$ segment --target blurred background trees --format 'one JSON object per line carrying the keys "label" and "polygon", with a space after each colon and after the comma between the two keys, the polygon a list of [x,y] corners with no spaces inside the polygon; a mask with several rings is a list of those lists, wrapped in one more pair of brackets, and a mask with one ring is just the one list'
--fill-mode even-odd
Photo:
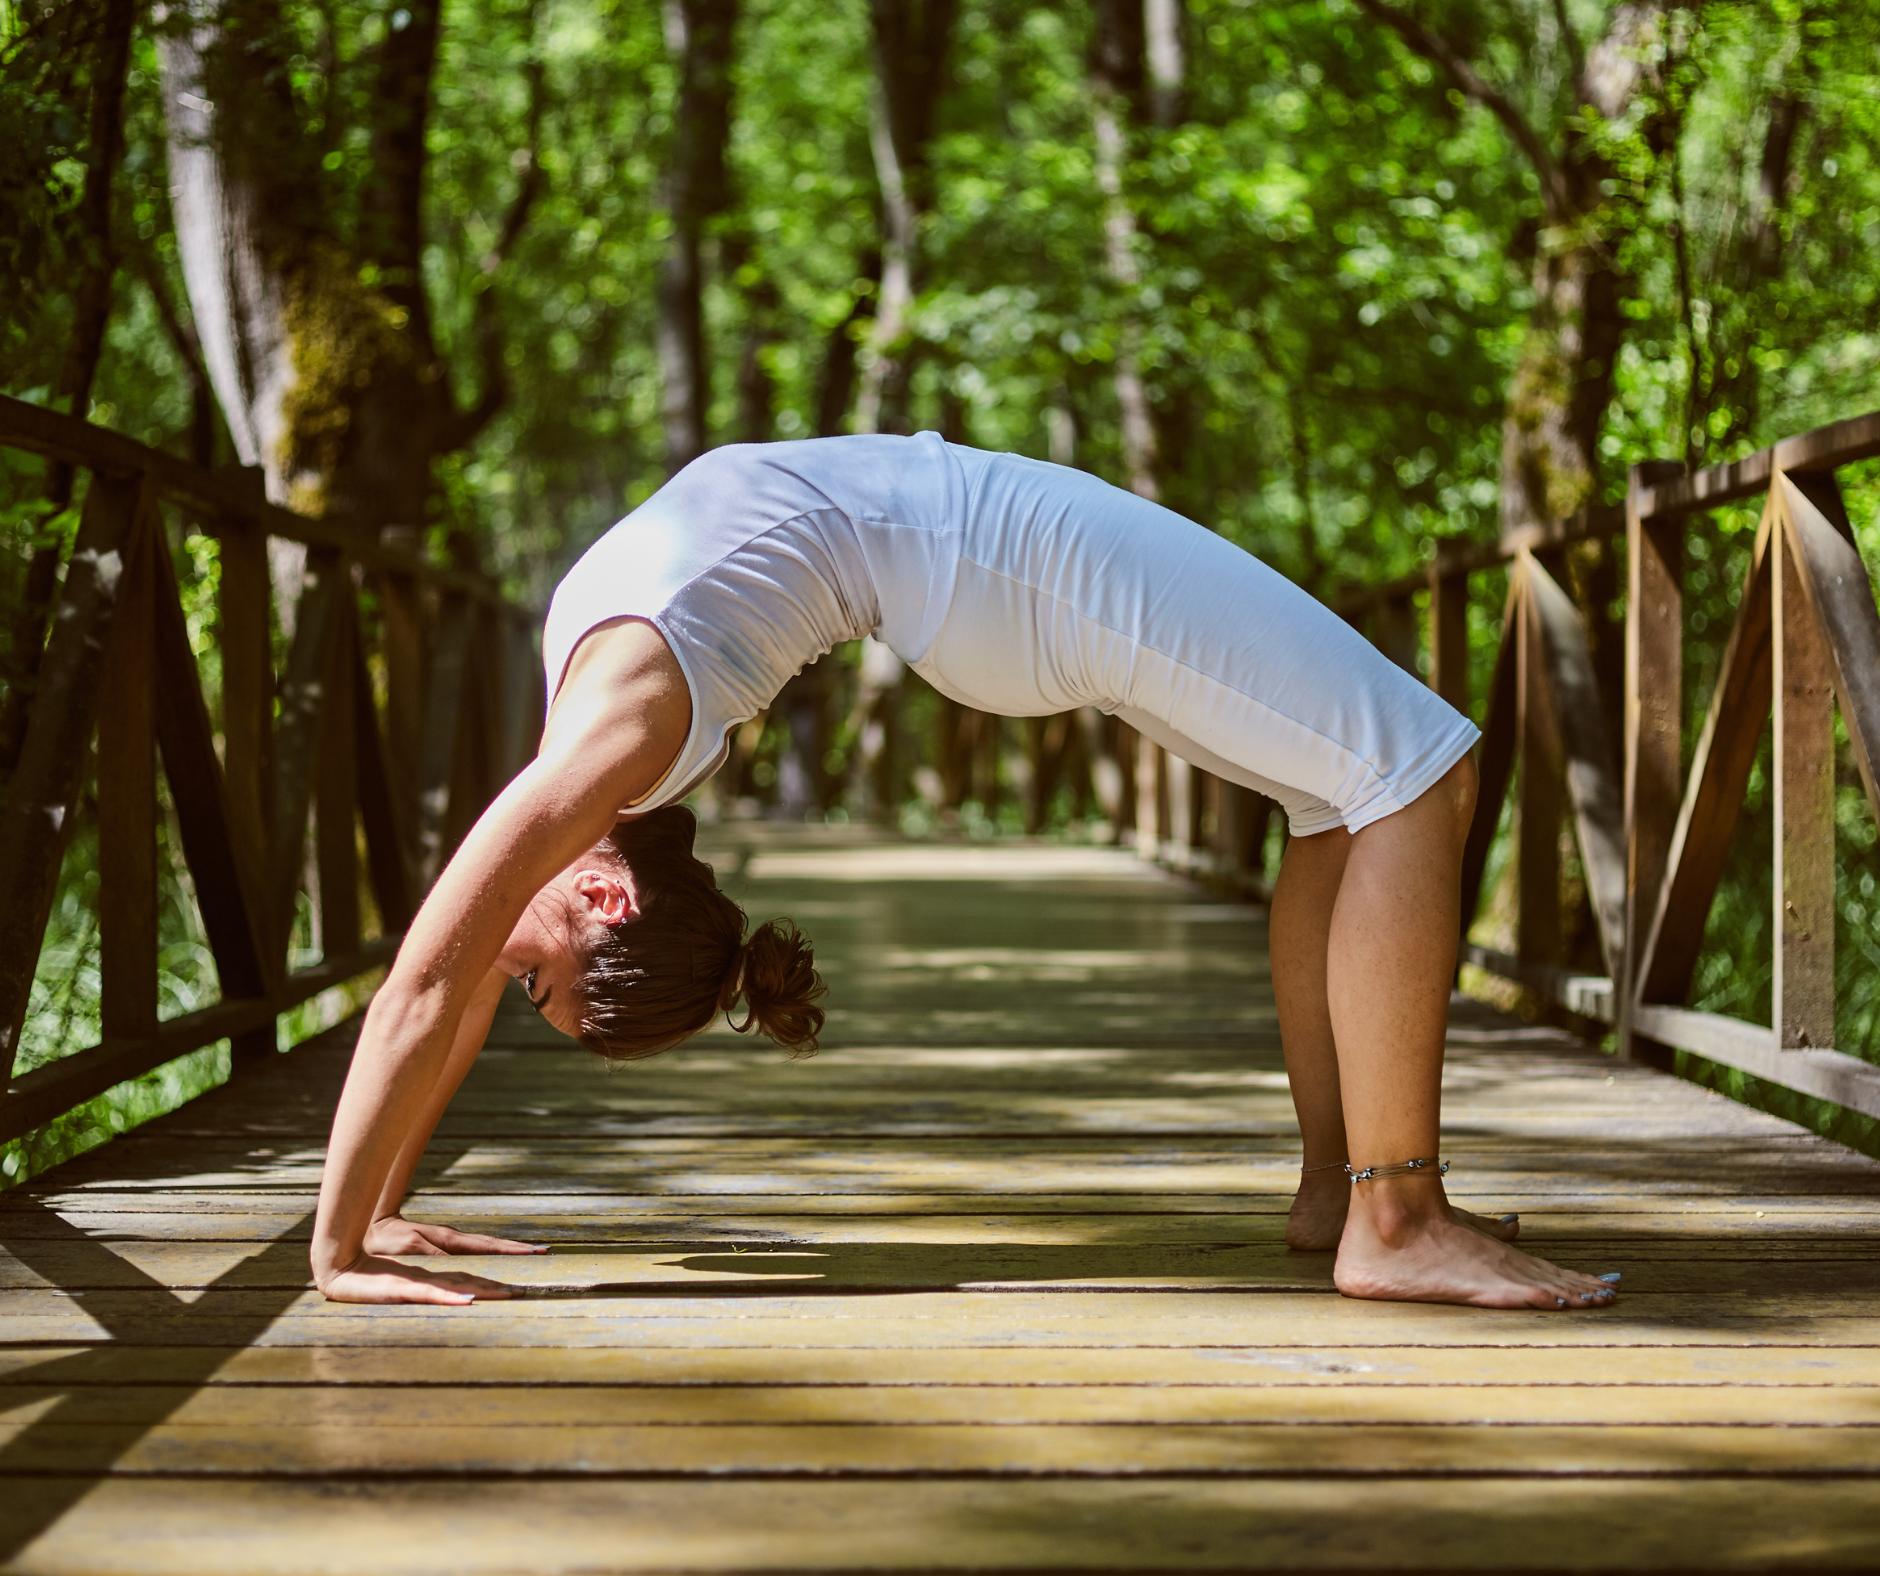
{"label": "blurred background trees", "polygon": [[1880,198],[1873,72],[1880,18],[1860,0],[1325,0],[1105,0],[1069,7],[1010,0],[504,0],[476,7],[433,0],[10,0],[0,11],[5,386],[181,451],[262,467],[275,496],[373,523],[458,531],[522,594],[542,596],[571,555],[701,446],[743,437],[927,426],[1074,462],[1170,501],[1319,585],[1401,571],[1438,535],[1485,535],[1613,495],[1629,458],[1712,459],[1858,405],[1870,393]]}
{"label": "blurred background trees", "polygon": [[[540,604],[578,551],[700,449],[724,441],[917,428],[1079,465],[1199,518],[1321,594],[1415,569],[1439,538],[1485,539],[1619,495],[1632,460],[1713,461],[1874,405],[1880,274],[1880,12],[1866,0],[486,0],[0,0],[0,359],[5,389],[208,463],[256,467],[273,497],[379,530],[417,531]],[[721,790],[755,791],[793,815],[912,791],[894,766],[895,728],[953,726],[938,699],[847,651],[807,672],[739,742]],[[0,774],[11,760],[69,523],[71,478],[9,460],[0,472]],[[1721,549],[1691,562],[1693,627],[1727,618],[1737,570]],[[991,816],[1003,782],[997,733],[975,742],[969,794]],[[1759,892],[1747,874],[1725,929],[1753,948]],[[1612,562],[1573,566],[1587,606],[1618,594]],[[1752,1014],[1760,987],[1720,968],[1703,988]],[[1056,820],[1089,808],[1088,774],[1064,787]],[[1849,852],[1848,881],[1871,884],[1872,839]],[[297,568],[274,564],[286,618]]]}

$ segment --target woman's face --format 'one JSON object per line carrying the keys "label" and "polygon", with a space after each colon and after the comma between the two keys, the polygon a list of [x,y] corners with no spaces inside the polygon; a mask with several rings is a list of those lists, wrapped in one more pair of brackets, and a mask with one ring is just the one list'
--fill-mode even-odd
{"label": "woman's face", "polygon": [[497,966],[518,980],[538,1013],[564,1035],[576,1036],[578,1015],[573,989],[585,963],[606,930],[637,915],[639,907],[628,872],[585,855],[545,885],[529,902],[498,957]]}

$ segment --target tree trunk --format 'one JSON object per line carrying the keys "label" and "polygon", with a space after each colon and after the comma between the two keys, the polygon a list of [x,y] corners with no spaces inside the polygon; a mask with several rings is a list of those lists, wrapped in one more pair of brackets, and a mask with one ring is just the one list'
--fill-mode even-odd
{"label": "tree trunk", "polygon": [[1090,71],[1096,180],[1104,199],[1105,269],[1122,302],[1123,315],[1113,375],[1118,406],[1124,484],[1147,499],[1159,498],[1157,434],[1140,365],[1140,330],[1133,299],[1141,281],[1136,254],[1138,225],[1123,191],[1123,172],[1128,156],[1129,128],[1144,123],[1148,111],[1143,0],[1099,0],[1095,6]]}
{"label": "tree trunk", "polygon": [[[371,169],[357,233],[342,235],[320,164],[318,139],[307,133],[289,88],[289,60],[301,45],[277,0],[169,0],[154,13],[169,146],[172,206],[184,279],[202,359],[240,462],[262,469],[270,499],[315,513],[331,510],[369,530],[424,523],[436,457],[475,438],[507,395],[492,290],[479,297],[475,315],[484,384],[472,405],[459,410],[436,348],[421,275],[425,139],[439,31],[439,0],[411,0],[399,6],[373,59]],[[516,160],[523,173],[484,272],[494,274],[520,233],[541,183],[536,154],[541,82],[539,64],[531,60],[528,141]],[[277,586],[298,574],[277,560]]]}
{"label": "tree trunk", "polygon": [[[909,428],[909,393],[913,357],[910,316],[917,289],[920,224],[933,205],[929,146],[947,78],[947,56],[958,0],[870,0],[877,82],[870,138],[880,190],[882,222],[881,281],[872,336],[873,358],[862,373],[854,426],[858,432],[906,432]],[[858,667],[855,709],[858,743],[851,779],[866,814],[889,814],[898,795],[902,753],[897,730],[906,665],[888,648],[868,638]]]}
{"label": "tree trunk", "polygon": [[[1618,233],[1641,220],[1628,198],[1611,194],[1615,171],[1589,136],[1571,120],[1553,162],[1554,179],[1543,169],[1546,232],[1572,238],[1552,247],[1543,242],[1533,270],[1534,306],[1513,378],[1503,428],[1500,500],[1504,535],[1566,518],[1599,497],[1598,438],[1612,395],[1625,322],[1622,307],[1632,284],[1618,263]],[[1581,56],[1571,90],[1576,111],[1612,122],[1629,112],[1643,84],[1655,34],[1664,22],[1665,0],[1624,0],[1612,14],[1606,33]],[[1646,136],[1656,146],[1668,146],[1676,131],[1669,104],[1658,104],[1647,117]]]}
{"label": "tree trunk", "polygon": [[[299,287],[300,260],[325,243],[323,189],[317,170],[302,167],[300,130],[286,88],[283,24],[268,0],[180,0],[158,8],[158,54],[168,132],[171,198],[181,265],[204,360],[241,464],[263,469],[271,499],[288,503],[302,478],[290,471],[287,400],[297,381],[287,303]],[[295,188],[300,201],[283,200]]]}
{"label": "tree trunk", "polygon": [[[54,387],[54,400],[78,418],[86,418],[109,319],[119,252],[111,220],[112,188],[124,146],[123,97],[137,8],[132,0],[105,0],[97,21],[96,47],[91,61],[85,172],[72,291],[73,327]],[[0,664],[0,773],[12,770],[23,744],[28,706],[42,659],[61,558],[58,545],[40,545],[30,557]],[[71,466],[55,460],[46,469],[46,499],[50,514],[62,513],[72,502],[76,474]]]}
{"label": "tree trunk", "polygon": [[874,357],[863,376],[855,423],[857,431],[905,432],[908,428],[908,394],[913,355],[908,339],[919,270],[919,227],[933,203],[929,146],[946,80],[947,55],[958,0],[870,0],[877,79],[870,138],[880,190],[883,233],[881,283],[873,333]]}
{"label": "tree trunk", "polygon": [[731,54],[737,0],[665,0],[667,45],[677,63],[679,78],[673,141],[663,197],[671,233],[658,272],[656,341],[662,381],[662,419],[668,472],[678,470],[706,448],[710,389],[703,307],[705,226],[724,207],[728,197],[725,157],[731,122]]}

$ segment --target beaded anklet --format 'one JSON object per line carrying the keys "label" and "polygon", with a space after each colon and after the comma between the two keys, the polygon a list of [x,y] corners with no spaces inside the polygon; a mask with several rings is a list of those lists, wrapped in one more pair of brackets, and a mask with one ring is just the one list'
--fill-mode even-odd
{"label": "beaded anklet", "polygon": [[1411,1159],[1404,1162],[1369,1166],[1362,1169],[1355,1169],[1347,1163],[1345,1169],[1353,1185],[1361,1182],[1420,1172],[1434,1167],[1439,1176],[1446,1175],[1450,1168],[1448,1162],[1433,1156]]}

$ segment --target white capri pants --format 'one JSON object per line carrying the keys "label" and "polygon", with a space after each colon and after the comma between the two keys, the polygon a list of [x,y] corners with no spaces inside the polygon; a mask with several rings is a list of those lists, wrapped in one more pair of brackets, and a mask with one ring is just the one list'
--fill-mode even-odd
{"label": "white capri pants", "polygon": [[978,709],[1012,716],[1043,715],[1093,704],[1201,769],[1268,795],[1284,807],[1292,836],[1361,828],[1407,805],[1443,775],[1481,736],[1471,721],[1319,602],[1253,555],[1179,514],[1082,473],[1002,454],[986,470],[969,511],[956,586],[938,634],[913,668],[943,693]]}

